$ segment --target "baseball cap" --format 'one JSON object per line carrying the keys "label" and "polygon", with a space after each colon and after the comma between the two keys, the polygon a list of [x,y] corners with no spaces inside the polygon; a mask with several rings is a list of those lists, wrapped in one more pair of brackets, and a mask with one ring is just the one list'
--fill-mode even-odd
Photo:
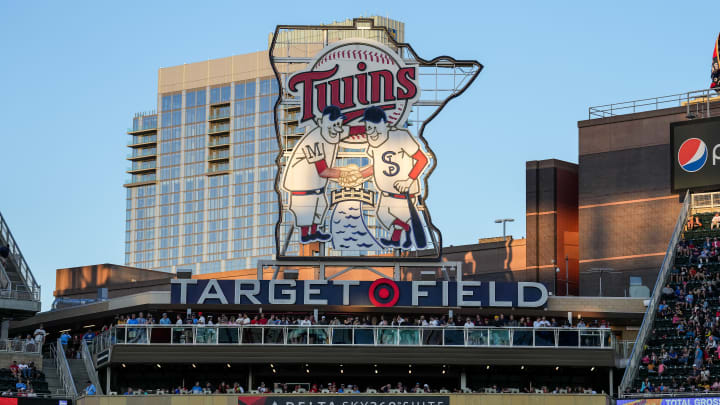
{"label": "baseball cap", "polygon": [[322,114],[324,116],[329,115],[329,119],[333,121],[337,120],[339,118],[346,119],[346,116],[342,114],[340,108],[336,106],[332,105],[331,105],[324,107]]}
{"label": "baseball cap", "polygon": [[367,108],[364,112],[363,117],[360,121],[368,121],[374,123],[379,123],[382,121],[387,122],[387,118],[384,110],[376,106],[372,106]]}

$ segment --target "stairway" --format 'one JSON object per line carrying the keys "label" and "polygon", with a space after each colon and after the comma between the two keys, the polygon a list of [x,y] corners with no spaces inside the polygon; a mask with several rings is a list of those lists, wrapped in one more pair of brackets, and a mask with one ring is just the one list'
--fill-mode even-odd
{"label": "stairway", "polygon": [[[7,246],[10,252],[3,268],[5,274],[11,283],[13,292],[17,295],[17,298],[27,300],[39,300],[40,288],[29,268],[6,222],[0,212],[0,245]],[[2,288],[8,288],[4,284]]]}
{"label": "stairway", "polygon": [[82,359],[68,359],[68,362],[71,372],[78,394],[83,393],[87,385],[89,378],[86,368]]}
{"label": "stairway", "polygon": [[59,377],[57,371],[56,367],[55,360],[48,356],[43,358],[43,371],[46,380],[48,384],[48,389],[52,395],[66,395],[62,382]]}

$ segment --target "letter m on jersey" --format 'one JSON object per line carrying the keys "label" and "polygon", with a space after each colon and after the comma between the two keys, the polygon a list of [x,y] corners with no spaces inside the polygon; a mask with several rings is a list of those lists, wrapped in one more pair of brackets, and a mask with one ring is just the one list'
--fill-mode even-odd
{"label": "letter m on jersey", "polygon": [[309,145],[306,145],[303,152],[308,162],[313,163],[317,162],[321,160],[325,159],[324,145],[319,142],[315,142],[313,146]]}

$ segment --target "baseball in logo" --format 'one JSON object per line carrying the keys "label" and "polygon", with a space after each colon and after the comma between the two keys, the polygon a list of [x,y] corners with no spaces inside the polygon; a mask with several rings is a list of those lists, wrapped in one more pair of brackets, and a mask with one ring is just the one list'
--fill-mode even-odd
{"label": "baseball in logo", "polygon": [[701,140],[697,138],[691,138],[684,141],[681,145],[678,151],[678,163],[683,170],[687,172],[696,172],[702,168],[707,161],[708,155],[707,145]]}
{"label": "baseball in logo", "polygon": [[381,278],[373,282],[370,287],[368,293],[370,301],[375,307],[392,307],[399,301],[399,286],[393,281],[386,278]]}
{"label": "baseball in logo", "polygon": [[[285,89],[300,105],[298,125],[305,128],[304,134],[294,146],[283,170],[281,185],[289,195],[288,210],[293,213],[300,243],[327,242],[336,250],[363,252],[378,252],[389,249],[422,249],[427,247],[426,226],[417,212],[427,213],[426,207],[419,207],[424,196],[423,184],[430,164],[430,155],[424,142],[408,130],[407,119],[420,94],[417,66],[407,66],[398,53],[380,43],[367,40],[335,42],[318,53],[305,69],[288,77]],[[355,163],[344,162],[337,154],[352,149]]]}

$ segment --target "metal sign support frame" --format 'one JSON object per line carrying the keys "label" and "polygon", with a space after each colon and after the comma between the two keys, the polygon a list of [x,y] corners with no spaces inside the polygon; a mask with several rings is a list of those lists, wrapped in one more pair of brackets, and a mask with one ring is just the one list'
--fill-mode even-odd
{"label": "metal sign support frame", "polygon": [[[318,260],[259,260],[257,266],[257,280],[264,280],[264,272],[267,267],[273,268],[273,274],[271,280],[276,280],[280,271],[280,267],[312,267],[318,269],[318,280],[331,280],[339,276],[352,270],[367,270],[383,278],[387,276],[376,268],[393,268],[393,273],[392,279],[395,281],[401,281],[402,275],[401,268],[439,268],[443,279],[446,281],[451,281],[453,277],[457,281],[462,281],[462,262],[458,261],[434,261],[430,262],[420,261],[398,261],[390,259],[386,261],[374,261],[370,262],[363,260],[352,259],[330,260],[326,257],[318,257]],[[327,278],[325,270],[326,266],[340,267],[344,267],[344,269]]]}

